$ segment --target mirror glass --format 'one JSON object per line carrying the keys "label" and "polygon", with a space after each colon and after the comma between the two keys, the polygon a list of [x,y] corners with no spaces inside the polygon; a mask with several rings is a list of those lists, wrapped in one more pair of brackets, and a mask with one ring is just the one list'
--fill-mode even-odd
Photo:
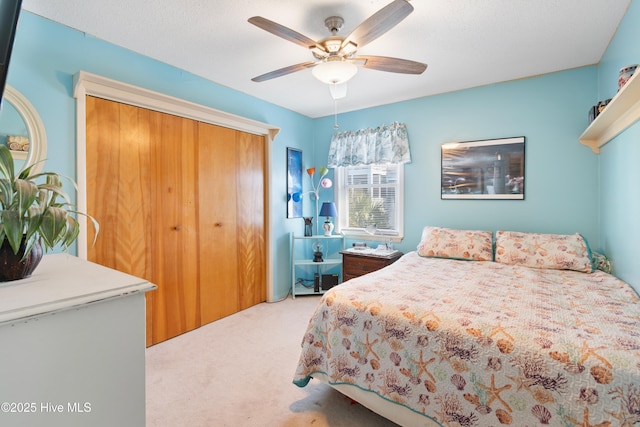
{"label": "mirror glass", "polygon": [[43,124],[37,112],[30,102],[19,92],[8,84],[5,88],[2,108],[0,112],[0,143],[7,145],[11,150],[14,158],[17,172],[33,164],[33,171],[38,172],[42,170],[46,154],[46,136]]}

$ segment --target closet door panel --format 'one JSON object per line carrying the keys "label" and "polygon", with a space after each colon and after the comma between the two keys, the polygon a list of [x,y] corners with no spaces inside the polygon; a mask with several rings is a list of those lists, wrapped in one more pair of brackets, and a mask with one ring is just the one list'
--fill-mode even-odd
{"label": "closet door panel", "polygon": [[[92,227],[87,228],[87,258],[91,261],[150,281],[153,269],[150,244],[150,230],[146,225],[150,223],[151,208],[150,203],[151,180],[149,174],[149,111],[102,99],[88,96],[86,100],[86,158],[87,212],[96,218],[100,224],[99,238],[92,244],[95,236]],[[151,344],[152,326],[152,293],[148,293],[146,317],[147,325],[147,343]]]}
{"label": "closet door panel", "polygon": [[198,205],[200,237],[199,241],[200,265],[200,297],[202,325],[208,323],[238,311],[238,249],[236,196],[243,197],[238,193],[237,178],[235,130],[202,123],[198,124],[198,172],[199,194]]}
{"label": "closet door panel", "polygon": [[236,139],[238,148],[237,153],[238,172],[237,177],[237,195],[238,268],[239,309],[241,310],[266,301],[266,269],[265,236],[264,183],[265,141],[264,137],[236,131]]}
{"label": "closet door panel", "polygon": [[[149,234],[145,225],[149,222],[150,216],[149,142],[148,129],[149,111],[92,97],[87,97],[87,186],[95,190],[87,192],[87,211],[98,220],[101,226],[101,231],[95,245],[88,245],[88,258],[93,261],[99,260],[100,264],[140,277],[149,277],[152,270],[149,249]],[[92,227],[88,227],[88,239],[91,244],[94,239]]]}
{"label": "closet door panel", "polygon": [[152,293],[153,343],[159,342],[196,328],[200,325],[199,313],[198,260],[196,198],[196,143],[197,127],[194,121],[157,112],[150,112],[150,138],[154,143],[151,152],[152,205],[151,222],[151,250],[154,267],[151,281],[158,285],[158,290]]}
{"label": "closet door panel", "polygon": [[88,258],[92,261],[145,279],[157,284],[158,289],[147,294],[147,344],[150,345],[199,327],[197,228],[195,201],[197,185],[196,178],[196,140],[197,122],[99,98],[87,97],[87,211],[100,222],[101,229],[95,246],[91,246],[92,236],[88,236]]}

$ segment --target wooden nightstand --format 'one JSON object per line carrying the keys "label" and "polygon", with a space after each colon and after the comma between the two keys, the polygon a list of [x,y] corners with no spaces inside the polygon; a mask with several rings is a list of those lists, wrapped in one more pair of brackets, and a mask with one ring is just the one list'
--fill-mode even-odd
{"label": "wooden nightstand", "polygon": [[359,249],[351,248],[340,252],[343,257],[342,271],[343,275],[343,282],[348,280],[380,269],[391,264],[401,257],[403,253],[399,251],[390,252],[384,251],[377,251],[373,249]]}

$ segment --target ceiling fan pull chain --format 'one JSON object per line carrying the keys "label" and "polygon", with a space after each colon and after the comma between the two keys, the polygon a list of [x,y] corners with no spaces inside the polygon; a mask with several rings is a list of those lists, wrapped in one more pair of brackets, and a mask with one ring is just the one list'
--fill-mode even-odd
{"label": "ceiling fan pull chain", "polygon": [[334,124],[333,128],[336,129],[340,128],[339,127],[337,119],[337,100],[334,99]]}

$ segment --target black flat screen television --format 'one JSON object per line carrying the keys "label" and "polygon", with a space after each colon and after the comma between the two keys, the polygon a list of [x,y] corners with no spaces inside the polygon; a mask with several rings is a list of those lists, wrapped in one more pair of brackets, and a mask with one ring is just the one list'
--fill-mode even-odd
{"label": "black flat screen television", "polygon": [[22,0],[0,0],[0,108],[1,108],[11,55],[21,6]]}

